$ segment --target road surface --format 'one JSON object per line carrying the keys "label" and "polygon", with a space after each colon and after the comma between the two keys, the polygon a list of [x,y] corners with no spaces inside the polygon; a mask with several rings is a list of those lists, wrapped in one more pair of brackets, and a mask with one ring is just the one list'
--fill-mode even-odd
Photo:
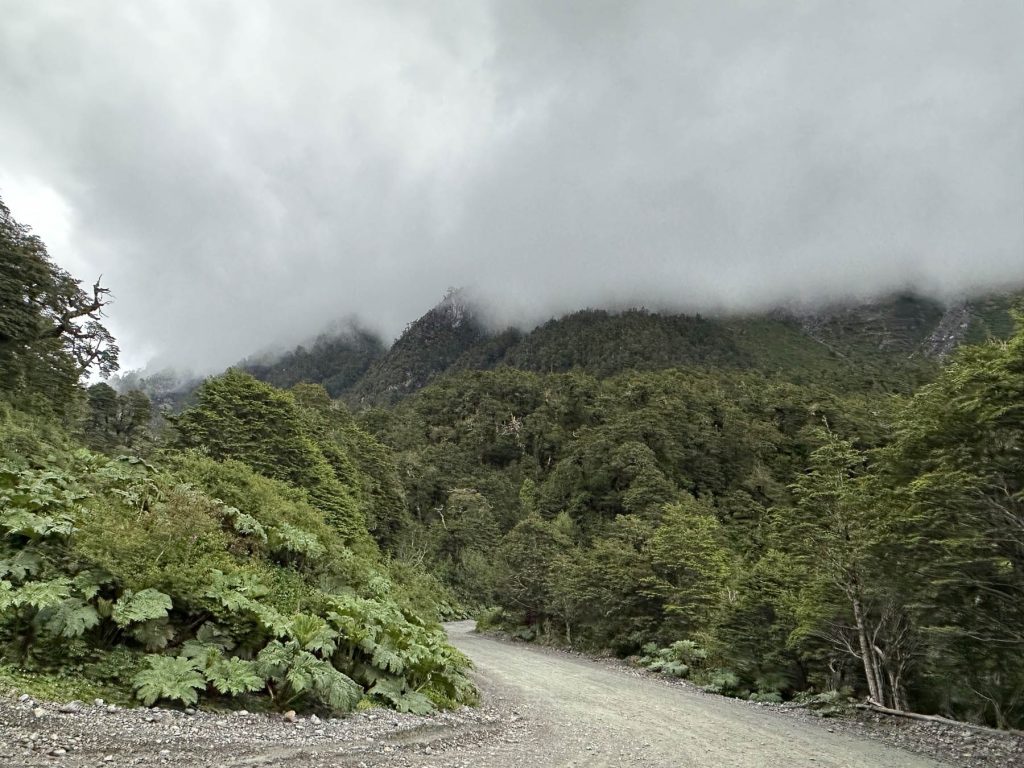
{"label": "road surface", "polygon": [[[473,633],[472,621],[448,624],[450,640],[473,660],[485,699],[517,714],[524,720],[514,743],[482,743],[460,751],[465,764],[487,768],[512,768],[516,766],[608,766],[752,768],[933,768],[942,764],[865,738],[829,731],[826,725],[789,717],[768,709],[631,674],[628,669],[523,645],[502,642]],[[442,753],[421,765],[463,765]]]}

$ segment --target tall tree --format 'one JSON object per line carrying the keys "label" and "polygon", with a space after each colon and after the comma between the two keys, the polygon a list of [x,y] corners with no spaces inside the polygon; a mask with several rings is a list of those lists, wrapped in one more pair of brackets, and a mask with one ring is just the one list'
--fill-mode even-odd
{"label": "tall tree", "polygon": [[786,515],[796,518],[783,523],[784,535],[805,567],[806,586],[802,591],[803,631],[829,641],[838,651],[859,660],[870,695],[876,703],[906,709],[906,676],[913,640],[898,587],[890,581],[882,560],[887,531],[876,507],[868,500],[862,478],[866,470],[866,457],[849,442],[826,430],[820,432],[821,446],[811,454],[809,470],[794,483],[795,509]]}
{"label": "tall tree", "polygon": [[118,347],[102,321],[104,307],[110,303],[110,292],[97,280],[88,291],[67,272],[52,262],[42,241],[14,219],[6,205],[0,199],[0,388],[13,394],[30,392],[41,393],[59,408],[79,379],[93,369],[104,376],[117,370]]}
{"label": "tall tree", "polygon": [[1003,726],[1024,717],[1024,579],[1024,325],[1011,340],[964,349],[936,381],[916,394],[900,417],[893,445],[880,455],[879,484],[894,490],[890,498],[900,556],[918,575],[915,604],[936,680],[944,680],[945,698],[936,704],[960,716],[982,718]]}

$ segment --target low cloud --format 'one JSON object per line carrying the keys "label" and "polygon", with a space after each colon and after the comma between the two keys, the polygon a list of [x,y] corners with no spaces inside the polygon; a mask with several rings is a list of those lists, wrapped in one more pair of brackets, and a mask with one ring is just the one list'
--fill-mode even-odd
{"label": "low cloud", "polygon": [[942,297],[1024,283],[1024,4],[955,2],[581,3],[241,2],[4,2],[0,54],[0,195],[85,279],[101,272],[118,297],[110,319],[130,362],[155,361],[202,370],[217,368],[263,348],[296,342],[351,314],[390,337],[436,302],[448,286],[465,285],[502,321],[529,322],[583,306],[640,304],[694,310],[736,310],[870,295],[910,287]]}

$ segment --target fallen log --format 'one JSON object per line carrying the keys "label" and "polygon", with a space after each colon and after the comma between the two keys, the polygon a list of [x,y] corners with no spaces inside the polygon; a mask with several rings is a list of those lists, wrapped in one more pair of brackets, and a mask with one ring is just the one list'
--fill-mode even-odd
{"label": "fallen log", "polygon": [[951,719],[936,715],[930,715],[894,709],[880,705],[868,699],[868,703],[854,705],[858,709],[870,711],[892,716],[924,721],[935,722],[945,725],[967,728],[997,734],[1009,734],[1024,735],[1024,732],[1011,730],[1003,730]]}

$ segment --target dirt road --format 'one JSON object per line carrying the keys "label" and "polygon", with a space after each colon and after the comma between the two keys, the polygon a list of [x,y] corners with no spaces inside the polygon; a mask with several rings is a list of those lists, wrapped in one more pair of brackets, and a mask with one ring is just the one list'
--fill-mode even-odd
{"label": "dirt road", "polygon": [[[794,720],[738,701],[663,684],[613,666],[524,646],[501,643],[472,633],[472,621],[448,625],[452,642],[473,659],[483,691],[519,713],[528,722],[517,742],[496,747],[483,745],[467,764],[489,768],[511,768],[515,766],[608,766],[756,768],[811,766],[819,768],[920,768],[942,764],[876,742],[840,733],[830,733],[826,726]],[[451,765],[442,759],[425,765]]]}

